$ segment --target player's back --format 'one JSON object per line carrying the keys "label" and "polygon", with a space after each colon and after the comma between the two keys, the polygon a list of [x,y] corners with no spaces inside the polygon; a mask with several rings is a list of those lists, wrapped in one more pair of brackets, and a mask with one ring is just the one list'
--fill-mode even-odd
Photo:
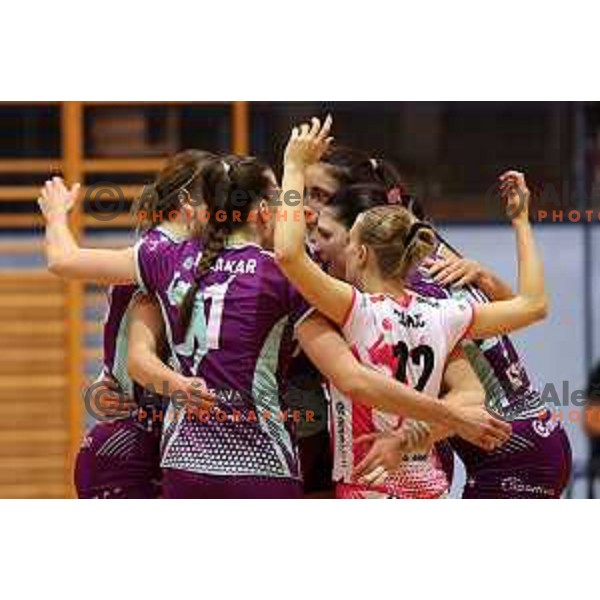
{"label": "player's back", "polygon": [[[367,294],[355,292],[352,308],[343,328],[344,336],[361,362],[418,390],[436,398],[439,394],[446,360],[456,344],[466,332],[472,319],[472,309],[468,303],[424,298],[409,293],[397,299],[383,294]],[[334,479],[349,484],[356,484],[352,479],[352,469],[362,457],[367,449],[356,448],[353,442],[359,435],[396,429],[402,421],[399,417],[365,407],[357,402],[353,402],[332,388],[332,421],[335,438],[335,458]],[[388,477],[382,491],[401,497],[437,497],[447,491],[447,480],[434,452],[426,455],[411,455],[397,472]]]}
{"label": "player's back", "polygon": [[[202,377],[217,396],[217,410],[204,419],[192,420],[181,414],[174,420],[170,414],[165,432],[163,466],[216,475],[256,475],[280,477],[297,477],[297,457],[282,399],[285,373],[292,351],[293,325],[309,308],[283,276],[270,253],[253,244],[227,245],[208,273],[200,279],[190,324],[184,329],[180,319],[170,322],[172,348],[180,369],[185,375]],[[171,286],[184,286],[173,281]]]}

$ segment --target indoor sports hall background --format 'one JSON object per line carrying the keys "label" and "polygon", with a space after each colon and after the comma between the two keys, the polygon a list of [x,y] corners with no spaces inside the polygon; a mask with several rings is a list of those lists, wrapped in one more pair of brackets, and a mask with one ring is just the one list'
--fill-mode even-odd
{"label": "indoor sports hall background", "polygon": [[588,373],[600,357],[600,103],[509,102],[309,102],[135,103],[115,102],[11,103],[0,103],[0,498],[19,497],[55,498],[72,496],[71,467],[88,416],[82,401],[82,390],[99,372],[104,296],[99,287],[64,282],[45,273],[42,251],[42,222],[35,202],[39,187],[50,173],[61,172],[69,183],[80,181],[86,186],[86,200],[75,208],[71,221],[84,243],[120,247],[130,244],[133,221],[128,214],[130,201],[161,166],[165,156],[186,147],[257,154],[278,168],[291,125],[313,115],[333,114],[336,141],[393,161],[451,242],[465,254],[488,265],[511,282],[516,281],[513,232],[488,193],[495,177],[511,166],[526,171],[539,209],[548,213],[535,230],[543,252],[552,304],[549,320],[515,337],[534,379],[565,417],[577,461],[571,494],[581,498],[589,494],[587,478],[588,442],[577,419],[580,409],[570,399],[573,392],[586,389]]}

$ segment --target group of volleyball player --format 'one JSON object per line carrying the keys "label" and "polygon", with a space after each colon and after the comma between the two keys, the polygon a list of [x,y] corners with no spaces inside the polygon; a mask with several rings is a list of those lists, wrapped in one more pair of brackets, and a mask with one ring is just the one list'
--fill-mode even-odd
{"label": "group of volleyball player", "polygon": [[463,257],[438,232],[417,201],[408,196],[396,171],[389,163],[332,143],[330,117],[294,127],[285,151],[281,186],[270,166],[255,158],[188,150],[174,155],[134,206],[138,220],[136,244],[121,250],[81,248],[69,229],[68,212],[78,197],[78,184],[70,188],[58,177],[47,181],[38,200],[46,221],[46,250],[49,270],[60,276],[109,284],[109,307],[104,330],[104,364],[100,379],[107,400],[119,396],[119,412],[98,422],[85,436],[75,466],[75,484],[80,498],[301,498],[315,493],[343,498],[443,498],[449,493],[455,452],[466,466],[465,498],[559,498],[567,483],[571,464],[569,441],[560,423],[550,419],[507,334],[542,320],[548,312],[542,261],[535,244],[528,214],[529,195],[523,174],[510,170],[499,177],[498,190],[516,234],[519,285],[516,292],[479,264]]}

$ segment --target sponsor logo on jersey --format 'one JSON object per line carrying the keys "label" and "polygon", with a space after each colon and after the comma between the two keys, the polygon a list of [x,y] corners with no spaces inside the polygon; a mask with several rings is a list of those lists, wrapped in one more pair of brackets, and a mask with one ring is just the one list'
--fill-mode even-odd
{"label": "sponsor logo on jersey", "polygon": [[555,494],[554,490],[541,485],[536,485],[528,484],[518,477],[511,476],[501,480],[501,489],[506,492],[511,492],[522,493],[553,497]]}
{"label": "sponsor logo on jersey", "polygon": [[344,469],[349,467],[348,453],[346,451],[346,445],[347,441],[345,431],[346,407],[342,401],[337,401],[335,406],[337,433],[337,439],[338,447],[340,450],[339,454],[340,458],[340,466]]}
{"label": "sponsor logo on jersey", "polygon": [[559,425],[559,420],[549,419],[543,421],[540,419],[536,419],[532,421],[532,427],[536,434],[543,438],[548,438],[552,433]]}

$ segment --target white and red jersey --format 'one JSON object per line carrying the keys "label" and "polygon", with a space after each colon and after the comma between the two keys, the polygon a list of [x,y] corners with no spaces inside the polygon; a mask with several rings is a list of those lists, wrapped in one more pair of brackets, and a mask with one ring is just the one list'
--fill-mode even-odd
{"label": "white and red jersey", "polygon": [[[439,300],[406,293],[402,298],[396,299],[388,295],[362,293],[355,289],[351,308],[341,331],[359,361],[432,397],[438,397],[448,356],[470,327],[473,316],[473,308],[468,302],[449,299]],[[358,446],[353,443],[360,435],[397,429],[402,421],[401,417],[367,407],[349,398],[330,385],[331,403],[331,423],[334,448],[334,481],[344,485],[338,486],[345,496],[370,496],[369,492],[380,492],[388,496],[407,498],[433,498],[443,496],[448,491],[448,482],[435,452],[418,455],[407,455],[401,467],[389,475],[384,485],[377,488],[366,488],[352,479],[352,469],[367,452],[369,444]]]}

